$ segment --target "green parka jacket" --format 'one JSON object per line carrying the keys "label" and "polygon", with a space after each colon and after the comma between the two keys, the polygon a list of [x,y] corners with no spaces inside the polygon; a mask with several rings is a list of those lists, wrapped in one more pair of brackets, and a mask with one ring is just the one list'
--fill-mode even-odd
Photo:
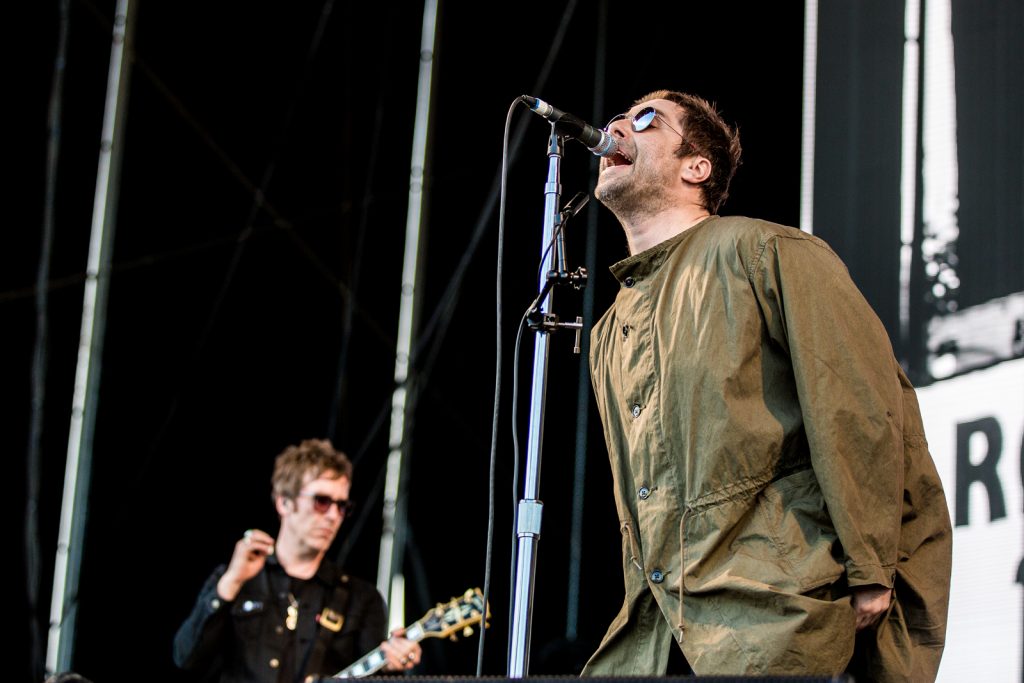
{"label": "green parka jacket", "polygon": [[[748,218],[712,217],[669,240],[611,267],[621,287],[614,304],[593,328],[590,366],[610,459],[622,540],[625,601],[583,675],[658,675],[664,673],[669,649],[678,643],[696,674],[835,674],[849,669],[875,680],[933,680],[943,646],[951,562],[951,528],[941,483],[929,454],[914,391],[896,361],[884,328],[825,242],[798,230]],[[894,604],[878,628],[860,635],[854,661],[855,626],[849,588],[875,584],[895,588]]]}

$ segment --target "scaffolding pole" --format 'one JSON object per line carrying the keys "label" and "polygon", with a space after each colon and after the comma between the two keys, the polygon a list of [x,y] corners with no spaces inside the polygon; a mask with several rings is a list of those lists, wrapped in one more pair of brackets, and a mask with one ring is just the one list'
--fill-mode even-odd
{"label": "scaffolding pole", "polygon": [[130,0],[118,0],[114,18],[110,64],[95,191],[90,243],[88,255],[78,357],[75,379],[60,521],[52,593],[46,660],[46,675],[71,670],[77,612],[79,582],[92,458],[92,445],[98,399],[101,361],[109,283],[109,275],[115,222],[130,68],[134,22],[134,3]]}
{"label": "scaffolding pole", "polygon": [[423,13],[417,99],[412,146],[408,203],[399,318],[395,359],[394,388],[389,435],[389,446],[383,503],[383,525],[377,577],[377,589],[385,596],[390,610],[389,624],[391,628],[404,626],[404,578],[402,574],[407,518],[403,492],[407,462],[407,411],[414,402],[415,388],[409,374],[412,339],[417,327],[420,284],[421,235],[426,208],[425,169],[427,164],[437,19],[439,0],[425,0]]}

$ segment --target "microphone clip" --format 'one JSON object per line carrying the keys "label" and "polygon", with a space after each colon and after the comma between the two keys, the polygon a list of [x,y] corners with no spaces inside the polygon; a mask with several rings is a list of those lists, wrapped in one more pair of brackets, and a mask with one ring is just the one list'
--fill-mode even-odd
{"label": "microphone clip", "polygon": [[544,313],[539,308],[535,308],[527,314],[527,321],[528,325],[532,330],[552,333],[562,329],[571,329],[575,330],[575,336],[573,352],[577,355],[581,353],[581,338],[583,326],[583,320],[582,316],[576,316],[575,322],[564,322],[560,321],[557,315],[552,313]]}
{"label": "microphone clip", "polygon": [[554,285],[571,285],[575,290],[579,291],[586,287],[588,276],[588,272],[585,267],[581,266],[572,272],[553,270],[548,271],[547,276],[548,282]]}

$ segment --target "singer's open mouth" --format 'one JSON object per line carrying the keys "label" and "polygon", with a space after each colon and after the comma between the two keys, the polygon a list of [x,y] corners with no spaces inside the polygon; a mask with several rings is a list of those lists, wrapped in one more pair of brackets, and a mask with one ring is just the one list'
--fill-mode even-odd
{"label": "singer's open mouth", "polygon": [[618,149],[615,153],[605,158],[606,162],[604,168],[610,168],[616,166],[631,165],[634,161],[627,155]]}

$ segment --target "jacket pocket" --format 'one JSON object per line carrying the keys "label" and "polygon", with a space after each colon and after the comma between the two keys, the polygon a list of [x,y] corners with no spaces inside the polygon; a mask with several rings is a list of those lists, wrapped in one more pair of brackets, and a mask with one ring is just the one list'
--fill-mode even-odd
{"label": "jacket pocket", "polygon": [[763,517],[775,548],[779,565],[792,580],[792,592],[805,593],[836,581],[845,571],[837,536],[813,470],[807,469],[777,480],[768,485],[760,498],[759,512]]}
{"label": "jacket pocket", "polygon": [[838,551],[837,537],[812,470],[805,469],[720,502],[684,512],[682,523],[684,594],[680,616],[690,647],[686,654],[696,673],[713,672],[724,674],[821,673],[840,671],[851,656],[853,644],[853,615],[848,600],[833,601],[829,586],[843,575],[844,566],[833,554]]}
{"label": "jacket pocket", "polygon": [[812,470],[808,469],[772,481],[759,491],[684,514],[682,535],[684,588],[689,594],[720,590],[767,591],[800,594],[833,582],[843,574],[844,566],[834,555],[837,537]]}
{"label": "jacket pocket", "polygon": [[260,631],[263,620],[267,613],[267,606],[264,601],[252,599],[239,599],[231,606],[231,613],[235,631],[243,639],[259,640]]}

